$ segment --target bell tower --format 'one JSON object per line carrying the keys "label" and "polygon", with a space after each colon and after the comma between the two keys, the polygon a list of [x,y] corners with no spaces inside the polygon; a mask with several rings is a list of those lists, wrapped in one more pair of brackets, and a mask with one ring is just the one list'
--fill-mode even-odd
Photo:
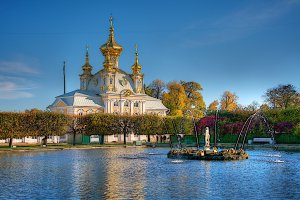
{"label": "bell tower", "polygon": [[133,79],[134,85],[134,89],[135,93],[144,93],[143,84],[144,73],[143,75],[141,72],[142,67],[139,63],[138,58],[138,48],[136,44],[135,46],[135,61],[131,68],[132,68],[132,75],[131,75]]}
{"label": "bell tower", "polygon": [[110,20],[110,27],[109,31],[110,33],[107,42],[100,47],[100,50],[104,57],[104,60],[103,65],[105,70],[102,74],[103,80],[103,82],[101,90],[105,92],[108,91],[113,92],[116,90],[115,87],[115,73],[117,69],[118,71],[119,65],[118,67],[119,59],[119,58],[123,50],[123,48],[115,41],[114,34],[113,19],[111,15],[109,22]]}
{"label": "bell tower", "polygon": [[83,72],[80,76],[80,90],[87,90],[87,87],[89,82],[93,76],[91,73],[91,72],[93,68],[90,64],[89,61],[88,46],[86,48],[86,59],[85,63],[82,67]]}

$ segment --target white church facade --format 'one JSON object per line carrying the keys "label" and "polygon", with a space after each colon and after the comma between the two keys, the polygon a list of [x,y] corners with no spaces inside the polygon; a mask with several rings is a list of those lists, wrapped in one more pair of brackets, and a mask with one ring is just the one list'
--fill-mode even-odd
{"label": "white church facade", "polygon": [[123,50],[123,48],[115,41],[112,20],[110,18],[110,34],[107,42],[100,47],[100,50],[104,57],[103,68],[93,74],[92,72],[93,68],[89,62],[89,56],[87,48],[85,64],[82,67],[82,73],[80,76],[80,89],[55,97],[57,99],[48,107],[51,111],[77,115],[83,115],[93,113],[108,113],[133,115],[150,114],[157,114],[162,116],[166,115],[167,108],[162,104],[161,100],[146,95],[144,89],[144,76],[141,72],[142,67],[139,63],[138,58],[138,52],[136,47],[134,63],[131,67],[131,73],[127,73],[119,68],[119,58]]}
{"label": "white church facade", "polygon": [[[85,63],[82,67],[82,73],[80,76],[80,89],[69,92],[56,97],[55,101],[48,107],[50,111],[76,115],[83,115],[95,113],[108,113],[125,115],[133,115],[154,114],[162,116],[165,116],[168,109],[164,106],[161,100],[146,95],[144,89],[144,74],[141,73],[142,67],[139,63],[137,46],[136,49],[134,63],[131,67],[131,73],[127,73],[119,67],[119,58],[123,50],[123,49],[115,40],[112,18],[110,18],[110,24],[109,37],[106,43],[99,48],[104,57],[103,68],[92,74],[93,68],[89,61],[89,54],[87,49],[86,54]],[[116,136],[105,136],[104,142],[122,142],[122,137]],[[139,136],[129,135],[126,141],[142,140],[146,139],[146,136]]]}

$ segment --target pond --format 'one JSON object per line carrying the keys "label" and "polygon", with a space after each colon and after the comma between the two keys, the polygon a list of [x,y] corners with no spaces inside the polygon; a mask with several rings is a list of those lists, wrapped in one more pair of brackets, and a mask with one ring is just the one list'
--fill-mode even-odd
{"label": "pond", "polygon": [[252,150],[248,151],[250,159],[241,161],[193,161],[168,159],[166,155],[169,149],[165,148],[107,148],[84,150],[71,150],[34,152],[0,153],[0,199],[293,199],[300,199],[300,153],[291,153],[276,151],[270,149]]}

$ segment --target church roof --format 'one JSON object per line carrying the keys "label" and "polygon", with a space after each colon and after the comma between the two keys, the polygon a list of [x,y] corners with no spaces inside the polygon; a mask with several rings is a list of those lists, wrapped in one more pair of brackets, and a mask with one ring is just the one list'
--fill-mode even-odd
{"label": "church roof", "polygon": [[90,91],[74,90],[74,91],[58,96],[57,95],[55,102],[49,107],[56,105],[59,101],[63,101],[66,105],[66,106],[85,107],[103,107],[103,103],[102,102],[100,96],[95,93]]}

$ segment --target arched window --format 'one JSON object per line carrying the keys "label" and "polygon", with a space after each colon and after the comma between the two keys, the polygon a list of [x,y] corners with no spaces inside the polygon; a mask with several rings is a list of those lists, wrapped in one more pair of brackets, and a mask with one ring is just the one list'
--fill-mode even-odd
{"label": "arched window", "polygon": [[118,101],[115,101],[114,104],[114,106],[118,106],[119,105]]}
{"label": "arched window", "polygon": [[81,109],[77,111],[77,114],[80,116],[82,116],[84,112],[85,111]]}
{"label": "arched window", "polygon": [[87,114],[92,114],[93,112],[93,110],[91,109],[87,111]]}
{"label": "arched window", "polygon": [[113,84],[113,80],[114,79],[110,78],[110,84]]}
{"label": "arched window", "polygon": [[137,102],[135,102],[134,105],[134,107],[139,107],[139,103]]}
{"label": "arched window", "polygon": [[128,101],[125,101],[124,104],[125,107],[128,107],[129,105]]}

